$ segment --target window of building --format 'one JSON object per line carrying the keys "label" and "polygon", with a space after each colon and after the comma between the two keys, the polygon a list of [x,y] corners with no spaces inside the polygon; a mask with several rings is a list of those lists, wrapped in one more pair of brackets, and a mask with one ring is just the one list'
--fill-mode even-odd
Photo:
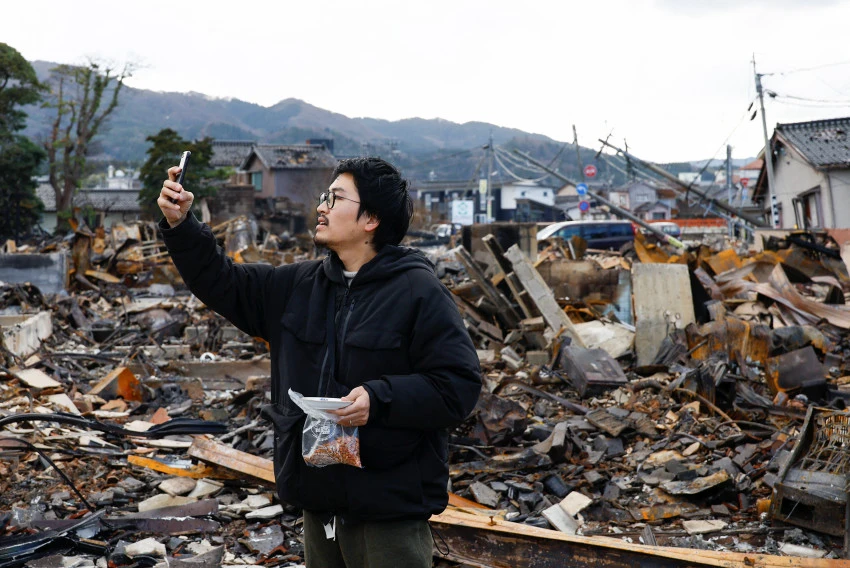
{"label": "window of building", "polygon": [[262,177],[262,171],[258,171],[256,172],[251,172],[251,183],[254,187],[256,191],[260,192],[263,188]]}
{"label": "window of building", "polygon": [[795,201],[799,202],[800,224],[803,229],[824,227],[820,188],[817,187],[802,194]]}

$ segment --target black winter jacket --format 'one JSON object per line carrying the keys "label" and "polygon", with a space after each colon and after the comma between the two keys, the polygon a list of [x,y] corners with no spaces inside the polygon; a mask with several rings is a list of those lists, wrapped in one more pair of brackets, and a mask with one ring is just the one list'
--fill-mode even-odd
{"label": "black winter jacket", "polygon": [[[164,219],[159,226],[172,258],[188,287],[198,298],[246,333],[268,340],[271,352],[272,404],[264,410],[275,426],[276,445],[274,458],[277,489],[281,500],[314,512],[340,515],[346,523],[362,520],[423,519],[446,509],[448,494],[448,429],[462,422],[475,407],[482,379],[477,355],[449,291],[438,281],[428,260],[416,250],[387,245],[359,271],[349,287],[345,286],[341,262],[331,253],[326,259],[279,266],[233,263],[217,245],[209,228],[190,216],[173,230]],[[370,394],[369,424],[359,428],[362,469],[342,464],[317,469],[306,465],[301,455],[301,432],[305,414],[287,397],[288,388],[307,396],[342,396],[361,384]],[[329,321],[335,332],[335,357],[328,357]]]}

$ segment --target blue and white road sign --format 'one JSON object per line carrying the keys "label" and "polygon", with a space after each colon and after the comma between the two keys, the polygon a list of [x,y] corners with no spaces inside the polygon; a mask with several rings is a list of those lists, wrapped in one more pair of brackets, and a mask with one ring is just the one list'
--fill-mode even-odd
{"label": "blue and white road sign", "polygon": [[578,183],[576,186],[576,191],[579,196],[583,196],[587,195],[588,190],[588,186],[584,183]]}

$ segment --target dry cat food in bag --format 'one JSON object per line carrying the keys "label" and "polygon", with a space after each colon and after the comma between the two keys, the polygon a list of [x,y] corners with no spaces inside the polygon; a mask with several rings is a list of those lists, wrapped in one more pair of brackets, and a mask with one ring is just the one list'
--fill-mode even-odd
{"label": "dry cat food in bag", "polygon": [[320,404],[290,389],[288,393],[292,401],[307,414],[302,433],[302,455],[306,463],[311,466],[318,467],[341,464],[362,468],[359,445],[359,432],[358,427],[347,427],[337,423],[338,417],[323,411]]}

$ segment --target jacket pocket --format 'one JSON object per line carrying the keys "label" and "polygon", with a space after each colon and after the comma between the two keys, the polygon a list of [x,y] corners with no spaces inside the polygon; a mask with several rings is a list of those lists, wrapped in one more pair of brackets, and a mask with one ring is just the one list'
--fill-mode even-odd
{"label": "jacket pocket", "polygon": [[397,349],[401,347],[402,339],[401,334],[393,331],[385,330],[362,329],[349,332],[345,340],[346,345],[357,347],[372,349]]}
{"label": "jacket pocket", "polygon": [[361,461],[364,468],[381,470],[395,467],[412,457],[418,450],[424,439],[424,432],[417,430],[390,428],[374,425],[367,425],[359,428]]}
{"label": "jacket pocket", "polygon": [[410,372],[409,357],[402,335],[396,331],[388,330],[356,329],[348,332],[344,341],[344,353],[340,370],[340,377],[344,377],[344,383],[355,386],[366,380],[373,379],[383,375],[406,374]]}
{"label": "jacket pocket", "polygon": [[301,506],[298,488],[299,461],[303,461],[301,455],[301,437],[305,414],[300,412],[287,414],[278,406],[273,404],[264,406],[261,410],[261,416],[273,423],[275,444],[274,451],[274,468],[275,482],[278,494],[280,500],[295,506]]}

